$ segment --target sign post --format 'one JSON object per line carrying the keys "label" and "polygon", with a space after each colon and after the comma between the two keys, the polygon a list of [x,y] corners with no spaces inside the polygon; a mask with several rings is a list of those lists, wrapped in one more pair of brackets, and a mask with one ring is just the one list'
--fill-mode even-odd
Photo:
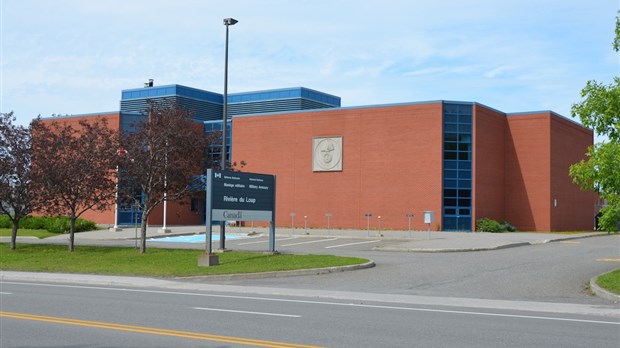
{"label": "sign post", "polygon": [[290,214],[291,218],[291,236],[294,235],[295,224],[294,221],[296,214],[295,212],[291,212]]}
{"label": "sign post", "polygon": [[327,234],[329,237],[330,233],[330,219],[333,215],[333,214],[329,212],[324,215],[327,217]]}
{"label": "sign post", "polygon": [[367,237],[371,236],[370,235],[370,219],[372,216],[372,214],[370,213],[366,213],[365,216],[367,219]]}
{"label": "sign post", "polygon": [[269,252],[275,253],[275,176],[262,174],[225,171],[218,171],[208,168],[206,179],[206,247],[205,254],[200,256],[198,262],[198,266],[209,266],[218,264],[218,256],[213,254],[212,241],[212,225],[213,221],[225,222],[229,220],[242,221],[270,221]]}
{"label": "sign post", "polygon": [[407,213],[406,216],[408,220],[408,226],[409,238],[412,238],[411,229],[411,221],[414,216],[414,214],[412,213]]}
{"label": "sign post", "polygon": [[430,233],[431,229],[431,225],[434,221],[434,212],[432,211],[424,211],[424,223],[428,224],[428,238],[430,241],[431,237]]}

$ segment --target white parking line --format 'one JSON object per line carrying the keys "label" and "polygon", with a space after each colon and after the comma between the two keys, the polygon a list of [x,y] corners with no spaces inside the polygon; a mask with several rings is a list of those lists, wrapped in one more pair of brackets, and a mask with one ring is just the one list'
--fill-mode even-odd
{"label": "white parking line", "polygon": [[281,245],[282,247],[287,246],[292,246],[297,245],[315,243],[331,241],[339,239],[337,238],[333,238],[331,239],[324,239],[311,241],[296,243],[291,244],[287,244]]}
{"label": "white parking line", "polygon": [[227,312],[233,313],[248,314],[260,315],[273,316],[287,317],[294,318],[299,318],[302,316],[300,315],[278,314],[279,313],[257,312],[248,311],[232,310],[223,309],[207,308],[196,307],[193,309],[210,311]]}
{"label": "white parking line", "polygon": [[[237,244],[239,245],[243,245],[256,244],[265,243],[269,241],[268,237],[267,239],[262,240],[258,241],[242,243]],[[296,239],[296,237],[294,237],[290,238],[276,239],[276,242],[287,240]]]}
{"label": "white parking line", "polygon": [[327,249],[331,248],[335,248],[347,246],[363,244],[380,242],[380,240],[371,240],[373,241],[369,241],[350,243],[338,245],[334,245],[325,247]]}
{"label": "white parking line", "polygon": [[12,293],[6,292],[0,292],[0,295],[12,295]]}

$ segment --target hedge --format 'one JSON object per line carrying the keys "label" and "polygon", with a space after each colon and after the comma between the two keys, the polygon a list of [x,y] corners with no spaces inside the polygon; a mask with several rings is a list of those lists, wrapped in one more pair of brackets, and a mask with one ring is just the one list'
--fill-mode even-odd
{"label": "hedge", "polygon": [[[43,229],[48,231],[51,233],[68,233],[70,228],[69,218],[65,216],[28,216],[21,219],[18,228],[23,229]],[[91,221],[79,218],[77,218],[75,222],[75,232],[79,232],[95,230],[97,229],[95,223]],[[12,221],[5,215],[0,215],[0,228],[12,228]]]}

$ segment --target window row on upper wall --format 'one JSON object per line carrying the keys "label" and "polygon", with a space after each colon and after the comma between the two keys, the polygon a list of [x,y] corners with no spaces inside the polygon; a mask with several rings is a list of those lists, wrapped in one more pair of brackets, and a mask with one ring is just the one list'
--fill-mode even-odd
{"label": "window row on upper wall", "polygon": [[471,134],[462,134],[450,133],[446,132],[445,134],[444,132],[444,141],[450,142],[467,143],[471,143],[472,139]]}
{"label": "window row on upper wall", "polygon": [[472,174],[471,170],[444,170],[443,174],[443,178],[446,179],[457,179],[455,178],[464,179],[470,179],[472,178]]}
{"label": "window row on upper wall", "polygon": [[472,124],[472,116],[470,115],[462,115],[450,114],[446,114],[444,117],[444,123],[453,123],[468,124]]}
{"label": "window row on upper wall", "polygon": [[444,198],[444,207],[463,207],[468,208],[466,207],[471,207],[471,199],[467,198],[468,199],[445,198]]}
{"label": "window row on upper wall", "polygon": [[471,160],[471,154],[469,151],[465,152],[448,151],[444,151],[444,160],[454,160],[467,161]]}
{"label": "window row on upper wall", "polygon": [[470,152],[471,150],[471,143],[467,143],[451,142],[445,141],[444,144],[444,150],[447,151],[459,151]]}
{"label": "window row on upper wall", "polygon": [[445,208],[444,210],[444,214],[447,215],[471,215],[471,209],[467,208]]}
{"label": "window row on upper wall", "polygon": [[470,124],[444,124],[444,130],[445,132],[456,133],[456,132],[463,133],[471,133],[472,131],[472,125]]}
{"label": "window row on upper wall", "polygon": [[444,115],[454,114],[461,115],[473,115],[472,111],[473,109],[471,104],[462,104],[444,103],[443,108]]}
{"label": "window row on upper wall", "polygon": [[444,189],[444,197],[457,198],[455,197],[466,198],[471,198],[471,189],[446,189],[448,188]]}
{"label": "window row on upper wall", "polygon": [[471,170],[472,165],[470,161],[460,160],[462,161],[456,160],[444,160],[444,170]]}
{"label": "window row on upper wall", "polygon": [[465,189],[469,189],[472,187],[471,180],[472,179],[460,180],[454,180],[444,179],[444,189],[451,188]]}

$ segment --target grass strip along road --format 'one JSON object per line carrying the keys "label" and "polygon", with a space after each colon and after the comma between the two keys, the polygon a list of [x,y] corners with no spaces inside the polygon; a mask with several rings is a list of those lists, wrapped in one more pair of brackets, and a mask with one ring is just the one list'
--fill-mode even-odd
{"label": "grass strip along road", "polygon": [[303,348],[312,348],[317,346],[312,346],[281,342],[245,338],[201,333],[139,326],[128,325],[105,322],[92,321],[58,317],[36,315],[12,312],[7,312],[1,311],[0,317],[36,321],[60,324],[114,330],[165,336],[184,338],[227,343],[262,347]]}
{"label": "grass strip along road", "polygon": [[254,252],[241,252],[235,251],[219,254],[219,266],[199,267],[197,263],[198,256],[204,252],[197,250],[161,249],[151,248],[144,254],[133,248],[113,247],[79,246],[73,254],[68,252],[65,245],[17,244],[17,250],[10,250],[8,244],[0,242],[0,264],[2,270],[40,272],[82,273],[112,275],[164,277],[180,277],[282,271],[354,265],[366,263],[367,259],[351,257],[342,257],[331,255],[303,255],[281,254],[270,255]]}

